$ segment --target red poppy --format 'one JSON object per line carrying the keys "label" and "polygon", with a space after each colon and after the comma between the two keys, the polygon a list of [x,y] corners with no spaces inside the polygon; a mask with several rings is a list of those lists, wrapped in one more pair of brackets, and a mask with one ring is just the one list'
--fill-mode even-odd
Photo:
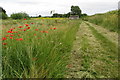
{"label": "red poppy", "polygon": [[30,29],[30,27],[27,27],[27,29]]}
{"label": "red poppy", "polygon": [[24,26],[20,26],[17,28],[22,28]]}
{"label": "red poppy", "polygon": [[13,37],[8,37],[11,39],[13,39]]}
{"label": "red poppy", "polygon": [[10,29],[11,31],[15,29],[12,29],[14,28]]}
{"label": "red poppy", "polygon": [[7,33],[14,33],[11,31],[7,31]]}
{"label": "red poppy", "polygon": [[6,40],[8,38],[3,37],[2,40]]}
{"label": "red poppy", "polygon": [[34,29],[37,31],[38,31],[38,29]]}
{"label": "red poppy", "polygon": [[57,28],[52,28],[55,30]]}
{"label": "red poppy", "polygon": [[20,36],[20,34],[17,35]]}
{"label": "red poppy", "polygon": [[44,33],[48,33],[48,31],[44,31]]}
{"label": "red poppy", "polygon": [[3,45],[7,45],[7,43],[2,43]]}
{"label": "red poppy", "polygon": [[24,20],[26,20],[25,18]]}
{"label": "red poppy", "polygon": [[36,34],[33,35],[36,36]]}
{"label": "red poppy", "polygon": [[6,35],[6,37],[9,37],[9,35]]}
{"label": "red poppy", "polygon": [[25,26],[30,26],[27,24],[25,24]]}
{"label": "red poppy", "polygon": [[26,31],[26,29],[23,30]]}
{"label": "red poppy", "polygon": [[20,38],[15,40],[19,41],[22,41],[24,39]]}

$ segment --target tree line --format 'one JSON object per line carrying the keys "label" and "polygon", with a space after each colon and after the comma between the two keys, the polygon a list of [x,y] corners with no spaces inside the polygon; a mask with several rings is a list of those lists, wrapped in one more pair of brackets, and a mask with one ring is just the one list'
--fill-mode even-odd
{"label": "tree line", "polygon": [[[80,8],[78,7],[80,6],[71,6],[71,12],[66,13],[68,14],[63,14],[55,13],[50,17],[55,18],[57,17],[62,18],[68,18],[72,15],[76,15],[80,17],[88,16],[86,15],[88,14],[82,14],[82,12]],[[12,15],[10,17],[13,19],[17,19],[30,18],[30,17],[27,13],[21,12],[17,13],[10,14]],[[0,19],[7,19],[8,17],[5,10],[1,7],[0,8]],[[41,17],[41,15],[37,16],[35,17]]]}
{"label": "tree line", "polygon": [[80,8],[78,7],[80,6],[73,6],[72,4],[71,8],[71,12],[69,12],[66,14],[62,14],[54,13],[52,17],[55,17],[66,18],[70,17],[72,15],[76,15],[80,17],[83,17],[88,15],[86,14],[82,14],[82,12]]}

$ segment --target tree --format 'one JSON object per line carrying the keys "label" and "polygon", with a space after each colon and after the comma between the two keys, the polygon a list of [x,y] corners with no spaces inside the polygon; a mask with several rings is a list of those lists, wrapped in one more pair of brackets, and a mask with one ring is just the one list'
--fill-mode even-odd
{"label": "tree", "polygon": [[37,16],[40,17],[41,17],[41,15]]}
{"label": "tree", "polygon": [[71,15],[79,15],[80,18],[81,15],[81,8],[80,10],[79,6],[71,6]]}
{"label": "tree", "polygon": [[11,13],[11,18],[14,19],[18,19],[29,18],[29,15],[26,13],[13,13],[12,15]]}
{"label": "tree", "polygon": [[0,8],[0,19],[7,19],[8,17],[5,10],[1,7]]}

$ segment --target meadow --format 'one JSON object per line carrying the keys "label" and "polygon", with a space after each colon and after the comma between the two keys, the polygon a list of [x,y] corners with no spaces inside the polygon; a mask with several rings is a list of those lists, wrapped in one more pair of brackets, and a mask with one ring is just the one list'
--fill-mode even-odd
{"label": "meadow", "polygon": [[27,19],[21,20],[3,20],[2,23],[2,63],[3,67],[2,68],[3,78],[45,78],[43,77],[50,78],[59,78],[64,76],[65,72],[65,70],[67,70],[66,66],[68,65],[68,57],[72,47],[72,44],[75,38],[75,35],[78,29],[81,22],[82,21],[77,20],[59,19],[55,18],[53,19],[35,19],[25,20]]}
{"label": "meadow", "polygon": [[97,25],[99,25],[109,30],[114,32],[118,32],[118,10],[113,10],[115,11],[111,11],[106,13],[96,14],[85,18],[85,20],[86,20]]}
{"label": "meadow", "polygon": [[0,34],[2,37],[2,70],[2,77],[5,78],[118,78],[118,26],[117,11],[112,11],[102,14],[98,14],[91,16],[87,16],[77,20],[72,20],[65,18],[34,18],[28,19],[14,20],[12,19],[2,20],[2,33]]}

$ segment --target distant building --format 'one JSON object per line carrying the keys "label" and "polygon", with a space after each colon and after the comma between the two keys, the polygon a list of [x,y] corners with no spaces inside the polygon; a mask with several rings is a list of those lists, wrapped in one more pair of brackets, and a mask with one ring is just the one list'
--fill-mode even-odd
{"label": "distant building", "polygon": [[69,19],[79,19],[79,16],[77,15],[70,15]]}

